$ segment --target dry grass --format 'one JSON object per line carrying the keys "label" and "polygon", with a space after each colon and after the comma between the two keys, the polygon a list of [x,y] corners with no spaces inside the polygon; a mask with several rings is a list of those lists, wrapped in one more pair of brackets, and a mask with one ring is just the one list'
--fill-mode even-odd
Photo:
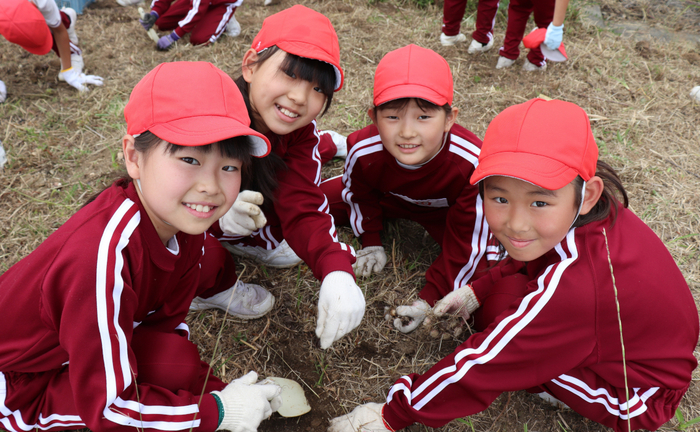
{"label": "dry grass", "polygon": [[[388,51],[411,42],[437,50],[451,63],[455,80],[455,105],[460,108],[459,123],[482,136],[490,120],[502,109],[541,94],[577,103],[590,113],[602,158],[618,169],[631,198],[631,207],[661,237],[678,263],[696,299],[700,304],[700,127],[700,106],[691,102],[687,92],[700,81],[698,46],[639,44],[580,24],[574,15],[567,25],[566,44],[571,59],[564,64],[552,64],[546,73],[527,74],[520,71],[521,60],[510,70],[495,70],[496,52],[470,57],[465,47],[443,48],[438,41],[441,12],[439,5],[421,9],[406,1],[365,2],[326,0],[302,2],[329,16],[339,34],[346,83],[319,126],[348,133],[367,124],[373,72],[379,59]],[[293,4],[287,1],[265,8],[260,0],[250,0],[236,13],[244,31],[237,39],[225,38],[210,48],[194,48],[181,43],[170,53],[157,52],[136,21],[136,7],[122,8],[113,0],[98,0],[79,17],[78,27],[88,72],[105,77],[105,86],[82,96],[56,79],[59,63],[52,54],[38,58],[2,41],[0,76],[8,86],[9,100],[0,106],[0,134],[10,161],[0,175],[0,271],[4,271],[32,250],[77,210],[85,199],[111,182],[121,167],[117,144],[125,131],[122,110],[131,89],[141,77],[161,61],[208,60],[232,75],[265,16]],[[383,319],[384,306],[400,304],[414,298],[424,282],[424,272],[440,250],[416,225],[396,221],[383,235],[391,259],[382,275],[360,281],[367,298],[367,314],[360,328],[325,352],[319,349],[314,333],[318,284],[306,266],[285,270],[267,270],[244,260],[244,280],[263,284],[277,296],[278,304],[269,316],[246,324],[212,310],[190,315],[189,322],[204,355],[227,381],[251,369],[304,382],[314,411],[298,419],[274,419],[263,423],[260,430],[324,431],[327,420],[363,402],[383,400],[392,381],[404,373],[424,371],[458,344],[456,340],[435,341],[397,333]],[[470,418],[471,425],[452,421],[443,431],[525,430],[534,431],[597,431],[606,429],[571,412],[554,409],[522,391],[503,395],[486,411]],[[680,408],[686,420],[700,416],[699,372]],[[504,19],[499,15],[495,43],[502,41]],[[343,164],[335,160],[325,174],[340,174]],[[226,326],[216,354],[212,354],[220,326]],[[340,228],[342,238],[352,242],[350,229]],[[674,419],[662,429],[671,431],[678,426]],[[431,430],[420,425],[411,430]]]}

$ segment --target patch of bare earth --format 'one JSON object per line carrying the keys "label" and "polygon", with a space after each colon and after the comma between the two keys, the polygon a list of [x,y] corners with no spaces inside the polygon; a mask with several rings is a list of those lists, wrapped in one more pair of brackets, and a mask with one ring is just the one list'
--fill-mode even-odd
{"label": "patch of bare earth", "polygon": [[[439,42],[442,9],[433,6],[422,9],[407,1],[361,2],[346,0],[301,1],[329,17],[338,33],[346,81],[328,114],[319,120],[319,126],[347,134],[368,124],[374,68],[385,53],[411,42],[437,51],[449,61],[455,78],[455,106],[460,108],[459,123],[482,137],[490,120],[504,108],[539,95],[575,102],[589,112],[601,156],[620,173],[631,199],[631,208],[660,236],[678,263],[696,299],[700,301],[700,137],[700,107],[687,96],[692,86],[700,85],[699,48],[678,42],[659,46],[654,40],[642,45],[609,32],[582,26],[574,13],[567,22],[565,40],[570,57],[564,64],[550,63],[546,73],[522,73],[522,56],[510,70],[495,70],[497,50],[475,57],[466,53],[466,46],[442,47]],[[210,61],[231,75],[236,75],[243,55],[266,16],[295,4],[286,0],[265,8],[260,0],[248,0],[236,13],[244,31],[238,38],[223,37],[210,48],[189,47],[186,37],[170,52],[158,52],[137,21],[137,7],[120,7],[115,0],[97,0],[79,16],[77,29],[85,55],[86,72],[105,77],[105,85],[82,96],[56,78],[60,66],[55,55],[34,56],[4,41],[0,42],[0,78],[8,84],[8,100],[0,106],[0,137],[10,158],[0,176],[0,272],[7,269],[39,245],[89,197],[110,183],[121,172],[120,139],[126,130],[122,111],[133,85],[161,61]],[[216,310],[189,314],[188,323],[203,355],[226,381],[253,369],[263,376],[280,376],[298,380],[304,387],[313,411],[301,417],[285,419],[276,415],[261,424],[260,431],[324,431],[329,419],[353,409],[359,403],[384,400],[389,386],[401,375],[425,370],[453,350],[466,336],[433,339],[422,333],[400,334],[384,320],[384,307],[412,302],[423,285],[425,271],[439,253],[439,247],[415,224],[392,220],[382,236],[390,259],[382,274],[358,281],[367,297],[367,312],[360,327],[325,351],[320,349],[314,333],[319,284],[305,265],[286,270],[265,269],[248,260],[239,260],[240,279],[261,284],[272,291],[278,300],[270,315],[250,322],[233,319]],[[440,431],[601,431],[607,429],[570,411],[555,408],[524,392],[503,393],[486,411],[447,425]],[[698,371],[680,408],[685,420],[700,416],[700,375]],[[496,29],[496,48],[503,39],[505,18],[499,13]],[[323,172],[328,176],[341,174],[343,161],[333,161]],[[358,247],[349,228],[340,228],[341,239]],[[646,17],[664,17],[653,2],[645,9]],[[672,419],[661,430],[677,430],[679,423]],[[608,1],[604,5],[624,7],[625,3]],[[433,430],[415,424],[410,431]],[[476,5],[470,1],[465,23]]]}

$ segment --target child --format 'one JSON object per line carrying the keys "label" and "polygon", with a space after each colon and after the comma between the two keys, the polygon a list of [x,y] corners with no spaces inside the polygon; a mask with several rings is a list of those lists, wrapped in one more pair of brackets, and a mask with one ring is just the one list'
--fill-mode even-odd
{"label": "child", "polygon": [[[233,1],[225,0],[180,0],[172,4],[172,0],[152,0],[151,11],[143,16],[139,21],[147,32],[154,24],[158,26],[159,30],[173,30],[170,34],[161,37],[157,43],[157,49],[162,50],[167,50],[173,47],[175,42],[190,32],[190,44],[195,45],[207,45],[215,42],[227,28],[227,24],[232,20],[237,24],[234,14],[238,6],[242,5],[242,0]],[[237,32],[240,33],[240,25]]]}
{"label": "child", "polygon": [[77,14],[72,8],[64,8],[60,12],[54,0],[6,0],[0,10],[0,33],[11,42],[18,44],[31,53],[38,55],[44,55],[52,49],[59,56],[61,63],[61,70],[58,75],[59,80],[64,81],[83,93],[89,90],[87,84],[102,86],[103,82],[101,77],[82,73],[83,65],[82,51],[78,46],[78,39],[75,29]]}
{"label": "child", "polygon": [[474,318],[479,331],[423,375],[413,374],[400,378],[389,391],[386,404],[370,404],[357,407],[351,414],[333,420],[329,432],[348,431],[360,421],[374,431],[400,430],[415,422],[438,428],[451,420],[483,411],[503,392],[523,389],[568,407],[590,419],[620,432],[635,429],[655,430],[671,418],[688,388],[697,362],[693,354],[698,340],[698,311],[683,276],[658,236],[627,208],[627,197],[619,178],[607,164],[597,160],[598,152],[586,113],[573,103],[535,99],[502,111],[489,125],[472,183],[478,184],[484,200],[484,211],[491,230],[509,256],[460,295],[450,295],[448,312],[465,305],[464,299],[476,299],[481,305]]}
{"label": "child", "polygon": [[[334,92],[342,87],[343,75],[339,65],[339,48],[337,36],[328,18],[304,6],[297,5],[266,18],[250,49],[243,56],[242,75],[236,81],[247,103],[253,128],[269,137],[273,147],[271,155],[259,161],[262,165],[253,168],[257,173],[269,171],[276,173],[276,185],[258,183],[255,188],[265,196],[268,206],[264,209],[268,224],[257,224],[250,229],[215,233],[235,254],[253,257],[270,266],[285,267],[296,265],[302,258],[321,282],[318,307],[319,311],[316,333],[324,349],[359,325],[364,314],[365,302],[363,294],[355,282],[352,267],[355,258],[354,249],[338,241],[333,219],[328,212],[328,202],[319,186],[321,178],[321,157],[315,118],[330,107]],[[231,289],[224,291],[214,289],[202,293],[193,303],[192,309],[216,307],[227,311],[231,298]],[[235,282],[234,266],[229,257],[216,255],[228,261],[225,267],[231,272],[221,277],[216,285],[221,286]],[[242,214],[233,208],[222,222],[222,229],[227,225],[227,218],[234,219]],[[249,204],[260,205],[261,198]],[[264,302],[264,295],[257,294],[257,298]]]}
{"label": "child", "polygon": [[486,266],[484,257],[488,232],[477,188],[468,183],[477,163],[482,141],[468,130],[456,124],[458,109],[453,107],[453,78],[447,61],[434,51],[414,45],[409,45],[386,54],[377,66],[374,82],[374,107],[367,111],[374,124],[348,136],[349,151],[343,176],[325,181],[322,186],[331,203],[336,223],[349,223],[364,247],[358,252],[355,271],[363,277],[381,271],[387,260],[380,236],[385,218],[403,218],[419,222],[442,248],[442,252],[426,273],[426,284],[420,293],[421,299],[410,306],[398,307],[397,314],[412,318],[406,326],[399,317],[394,320],[396,327],[405,332],[413,330],[423,319],[430,306],[450,292],[464,286]]}
{"label": "child", "polygon": [[[0,335],[0,422],[6,431],[16,432],[34,429],[149,430],[176,431],[253,430],[279,406],[279,386],[258,384],[255,371],[227,385],[214,376],[208,364],[200,359],[196,345],[188,340],[189,333],[185,318],[197,288],[205,230],[230,208],[238,193],[242,174],[252,155],[260,157],[270,152],[267,138],[250,129],[241,94],[229,76],[205,61],[160,64],[136,85],[124,110],[128,130],[121,143],[129,177],[117,181],[74,215],[32,253],[0,276],[0,312],[3,318]],[[179,86],[183,74],[191,78],[190,86]]]}
{"label": "child", "polygon": [[[534,21],[538,28],[547,28],[545,43],[550,50],[556,50],[562,42],[563,34],[563,24],[569,0],[513,0],[509,3],[507,28],[503,44],[499,51],[499,59],[495,69],[506,68],[512,66],[519,55],[519,46],[522,40],[530,14],[533,14]],[[546,71],[546,62],[541,50],[537,47],[530,50],[524,63],[522,69],[526,71]]]}

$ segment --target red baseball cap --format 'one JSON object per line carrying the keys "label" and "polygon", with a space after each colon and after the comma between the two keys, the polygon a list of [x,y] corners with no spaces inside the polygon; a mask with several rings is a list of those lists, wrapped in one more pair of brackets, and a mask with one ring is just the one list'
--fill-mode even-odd
{"label": "red baseball cap", "polygon": [[549,60],[557,62],[562,62],[568,59],[568,57],[563,42],[562,42],[557,50],[550,50],[544,42],[547,30],[546,28],[537,28],[524,37],[522,41],[525,47],[531,49],[539,46],[544,56]]}
{"label": "red baseball cap", "polygon": [[340,58],[338,37],[329,19],[322,14],[302,5],[296,5],[267,17],[263,22],[262,27],[252,42],[252,49],[259,53],[272,46],[276,46],[288,53],[302,57],[321,61],[332,65],[335,71],[336,79],[335,91],[341,90],[344,79],[343,71],[340,67]]}
{"label": "red baseball cap", "polygon": [[270,143],[264,135],[250,128],[250,119],[240,91],[231,78],[212,64],[207,62],[182,62],[161,63],[146,75],[134,88],[124,110],[124,114],[127,124],[127,133],[135,136],[147,131],[170,143],[185,146],[201,146],[238,136],[249,136],[253,144],[252,156],[265,157],[270,151]]}
{"label": "red baseball cap", "polygon": [[27,0],[2,0],[2,7],[0,7],[0,32],[8,41],[20,46],[32,54],[41,55],[47,54],[51,49],[53,42],[51,32],[43,16],[36,6]]}
{"label": "red baseball cap", "polygon": [[388,53],[380,61],[375,72],[373,100],[375,106],[394,100],[404,98],[420,98],[439,106],[453,103],[453,79],[449,65],[444,58],[432,50],[411,44]]}
{"label": "red baseball cap", "polygon": [[595,175],[598,156],[598,149],[594,139],[587,114],[583,109],[573,103],[557,100],[546,101],[538,98],[507,108],[495,117],[488,127],[483,142],[479,158],[479,163],[470,180],[471,184],[475,184],[487,177],[496,175],[512,177],[526,181],[549,190],[560,189],[580,175],[586,181]]}

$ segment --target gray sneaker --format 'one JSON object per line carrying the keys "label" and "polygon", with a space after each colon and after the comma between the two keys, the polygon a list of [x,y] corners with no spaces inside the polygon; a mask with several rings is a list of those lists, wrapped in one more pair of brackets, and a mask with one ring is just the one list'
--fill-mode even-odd
{"label": "gray sneaker", "polygon": [[238,281],[234,286],[210,298],[195,297],[190,306],[190,310],[203,310],[215,308],[223,310],[229,314],[238,318],[245,319],[251,319],[260,318],[272,310],[275,302],[274,296],[268,291],[259,285],[253,284],[248,284]]}
{"label": "gray sneaker", "polygon": [[293,267],[303,262],[296,254],[284,239],[276,248],[269,250],[261,247],[247,246],[232,244],[226,242],[222,243],[229,251],[236,255],[255,259],[258,262],[272,268],[288,268]]}

